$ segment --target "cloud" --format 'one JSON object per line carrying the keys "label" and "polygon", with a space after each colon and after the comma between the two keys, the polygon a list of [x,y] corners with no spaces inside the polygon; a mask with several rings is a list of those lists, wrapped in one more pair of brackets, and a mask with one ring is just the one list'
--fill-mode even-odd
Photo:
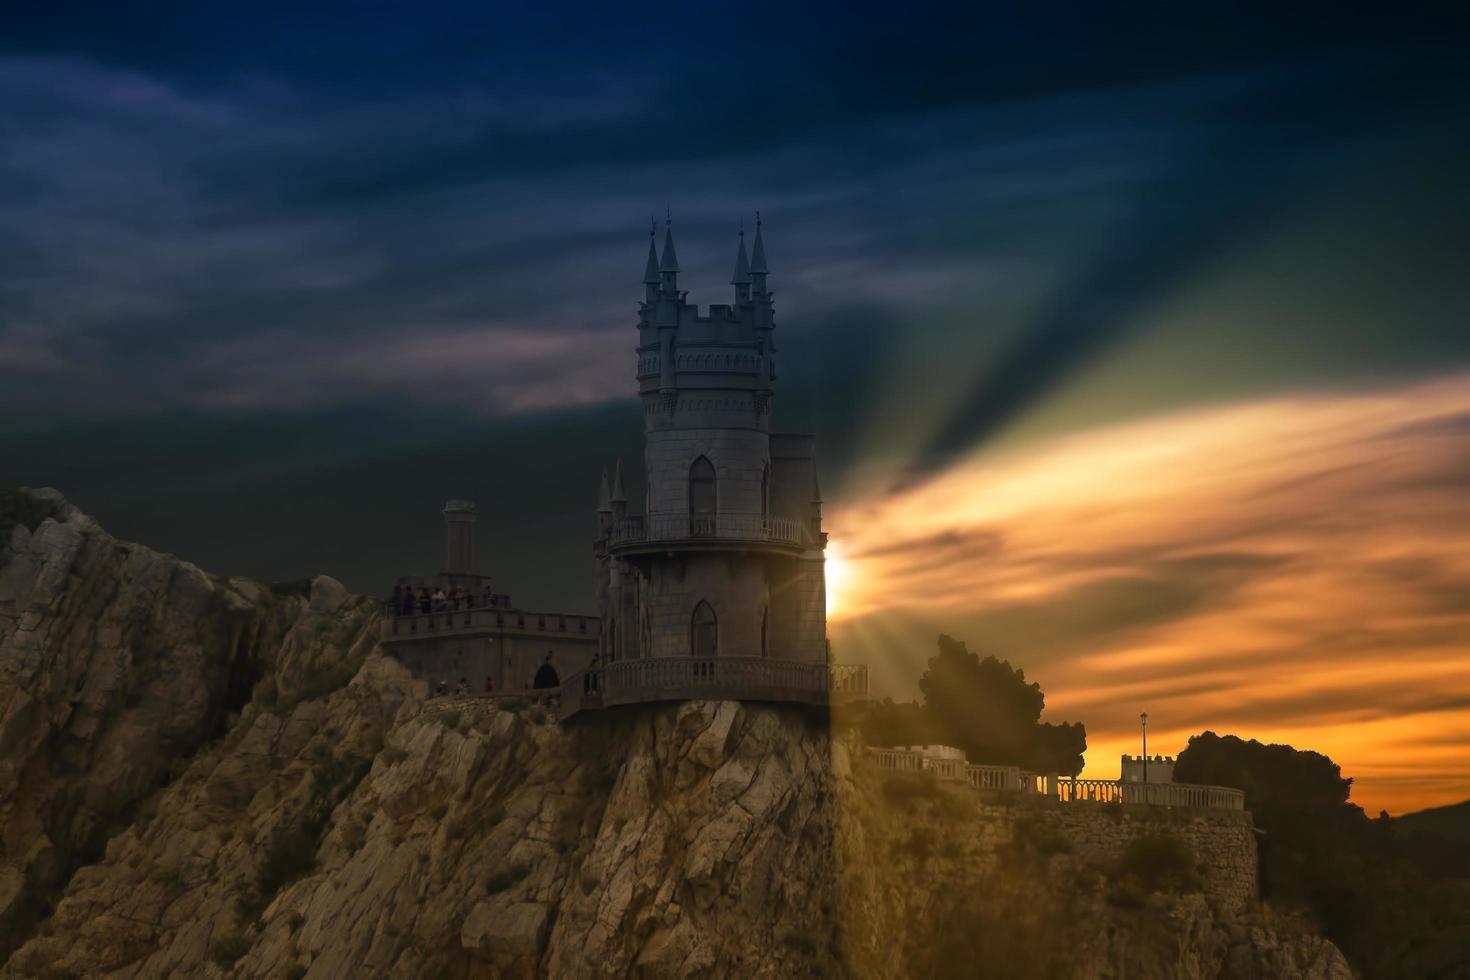
{"label": "cloud", "polygon": [[[1456,423],[1470,406],[1470,375],[1399,387],[1270,398],[1084,432],[1011,454],[975,453],[926,484],[893,496],[840,502],[828,520],[834,539],[849,558],[852,578],[834,634],[840,654],[878,660],[896,695],[909,696],[935,633],[944,630],[1027,668],[1048,693],[1049,718],[1085,721],[1093,735],[1092,772],[1103,771],[1144,710],[1151,712],[1151,743],[1177,751],[1186,735],[1207,728],[1290,741],[1328,753],[1360,778],[1357,796],[1368,805],[1401,808],[1462,797],[1470,787],[1470,747],[1431,749],[1445,764],[1432,791],[1423,775],[1412,798],[1377,777],[1390,763],[1384,749],[1360,741],[1357,726],[1394,729],[1394,754],[1434,740],[1447,724],[1470,729],[1470,500],[1460,477],[1470,435]],[[933,543],[983,542],[974,552]]]}
{"label": "cloud", "polygon": [[367,399],[394,397],[432,401],[436,393],[488,415],[593,404],[631,395],[633,387],[627,374],[608,370],[609,364],[632,360],[625,339],[603,331],[489,325],[478,327],[437,328],[414,325],[358,344],[281,335],[257,335],[210,349],[188,368],[193,377],[192,401],[215,408],[318,409],[332,405],[344,390]]}
{"label": "cloud", "polygon": [[[10,394],[46,406],[61,391],[35,369],[69,373],[71,409],[254,406],[291,409],[304,401],[344,405],[379,392],[498,414],[574,406],[625,390],[572,377],[559,397],[486,396],[469,372],[430,371],[414,356],[381,361],[404,369],[396,383],[348,363],[351,349],[392,349],[399,338],[424,332],[430,351],[477,331],[557,333],[597,354],[630,341],[645,214],[671,203],[695,300],[723,301],[736,227],[754,206],[766,209],[784,334],[816,331],[827,346],[858,318],[903,325],[848,353],[852,377],[899,368],[939,344],[950,350],[933,390],[972,390],[979,376],[1027,377],[1002,365],[1078,281],[1118,285],[1134,274],[1166,280],[1154,256],[1107,245],[1110,228],[1149,229],[1155,211],[1194,228],[1200,203],[1174,186],[1208,148],[1229,181],[1233,119],[1306,69],[1243,69],[1191,75],[1096,91],[1083,88],[967,105],[946,103],[907,116],[874,108],[825,128],[718,126],[695,139],[683,122],[707,127],[709,106],[658,71],[584,71],[433,80],[433,84],[345,91],[311,77],[254,70],[208,81],[72,57],[0,55],[0,108],[7,112],[7,153],[0,161],[0,330],[40,330],[58,357],[12,354],[3,364]],[[274,347],[291,351],[278,376],[254,369],[208,377],[207,368],[254,363]],[[679,135],[665,153],[648,151],[650,126]],[[955,328],[959,318],[988,325],[984,331]],[[937,431],[950,404],[933,407]]]}

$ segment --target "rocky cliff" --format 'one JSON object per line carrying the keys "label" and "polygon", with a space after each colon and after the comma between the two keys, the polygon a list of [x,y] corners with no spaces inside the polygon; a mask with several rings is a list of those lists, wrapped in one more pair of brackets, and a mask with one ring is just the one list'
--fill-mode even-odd
{"label": "rocky cliff", "polygon": [[[376,647],[378,607],[325,577],[285,588],[209,575],[184,562],[115,540],[50,491],[0,499],[0,977],[157,977],[804,976],[1349,977],[1335,947],[1264,909],[1238,907],[1211,860],[1170,882],[1136,880],[1069,815],[879,772],[822,715],[776,707],[705,701],[629,710],[559,726],[540,705],[523,701],[425,701],[423,687]],[[1195,833],[1114,813],[1099,840]]]}

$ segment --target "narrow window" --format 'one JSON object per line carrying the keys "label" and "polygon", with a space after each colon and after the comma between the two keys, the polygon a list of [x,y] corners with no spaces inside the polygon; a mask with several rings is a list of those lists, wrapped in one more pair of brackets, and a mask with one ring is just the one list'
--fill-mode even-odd
{"label": "narrow window", "polygon": [[689,497],[690,531],[691,536],[709,536],[715,533],[717,495],[716,474],[713,464],[705,457],[701,456],[691,467],[689,478]]}
{"label": "narrow window", "polygon": [[718,634],[716,616],[711,606],[705,601],[701,601],[695,608],[691,623],[691,653],[696,658],[711,658],[717,656]]}
{"label": "narrow window", "polygon": [[641,640],[641,655],[646,658],[652,655],[652,644],[651,621],[650,614],[646,608],[643,613],[642,621]]}

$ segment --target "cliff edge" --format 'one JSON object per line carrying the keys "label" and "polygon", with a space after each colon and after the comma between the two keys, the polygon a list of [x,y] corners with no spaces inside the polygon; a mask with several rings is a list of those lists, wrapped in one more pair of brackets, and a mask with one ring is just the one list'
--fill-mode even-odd
{"label": "cliff edge", "polygon": [[[379,603],[351,595],[330,577],[282,587],[210,575],[183,561],[114,539],[52,491],[29,491],[0,502],[0,938],[0,977],[239,977],[964,976],[1349,978],[1341,953],[1305,927],[1243,898],[1239,868],[1250,827],[1184,825],[1175,817],[1100,811],[1092,818],[881,772],[819,712],[731,702],[692,702],[610,712],[562,726],[529,699],[426,701],[424,686],[377,649]],[[1179,880],[1147,881],[1118,863],[1132,840],[1221,840]]]}

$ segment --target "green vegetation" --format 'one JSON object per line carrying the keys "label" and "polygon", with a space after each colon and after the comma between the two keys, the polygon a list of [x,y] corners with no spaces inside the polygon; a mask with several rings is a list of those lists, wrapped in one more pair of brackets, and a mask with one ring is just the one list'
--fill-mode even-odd
{"label": "green vegetation", "polygon": [[1072,841],[1064,831],[1041,820],[1023,818],[1015,821],[1013,846],[1019,849],[1027,849],[1043,856],[1049,856],[1061,853],[1070,853],[1073,849]]}
{"label": "green vegetation", "polygon": [[1435,837],[1470,845],[1470,800],[1456,804],[1434,808],[1403,815],[1393,819],[1394,831],[1407,837],[1418,836]]}
{"label": "green vegetation", "polygon": [[900,808],[910,809],[920,800],[936,801],[943,797],[944,792],[938,781],[919,773],[891,773],[884,776],[880,785],[880,793],[887,804]]}
{"label": "green vegetation", "polygon": [[924,826],[916,826],[909,829],[908,836],[894,849],[897,853],[909,856],[919,862],[923,862],[933,854],[936,848],[937,840],[935,832],[932,828]]}
{"label": "green vegetation", "polygon": [[912,975],[941,980],[968,980],[980,976],[1006,977],[1012,980],[1057,980],[1072,976],[1075,966],[1067,943],[1068,924],[1060,915],[1033,919],[979,895],[967,895],[935,916],[929,941],[915,950],[916,967]]}
{"label": "green vegetation", "polygon": [[1200,882],[1194,858],[1189,846],[1171,834],[1153,833],[1134,838],[1128,845],[1119,861],[1118,877],[1132,879],[1149,892],[1183,892],[1199,890]]}
{"label": "green vegetation", "polygon": [[222,968],[228,968],[248,952],[251,946],[250,940],[238,932],[231,932],[216,937],[209,945],[208,952],[211,959]]}
{"label": "green vegetation", "polygon": [[304,671],[296,696],[288,707],[298,703],[324,697],[343,687],[351,680],[356,670],[349,665],[341,663],[334,663],[325,665],[313,665]]}
{"label": "green vegetation", "polygon": [[981,658],[968,650],[964,642],[940,634],[937,655],[928,661],[928,669],[919,681],[924,702],[896,703],[886,700],[856,707],[845,713],[845,721],[858,727],[867,744],[880,746],[942,744],[962,748],[971,764],[1016,765],[1033,771],[1075,775],[1081,771],[1087,741],[1084,725],[1040,723],[1039,719],[1044,707],[1044,695],[1038,684],[1026,682],[1024,671],[994,657]]}
{"label": "green vegetation", "polygon": [[498,870],[486,880],[485,887],[487,894],[496,894],[508,890],[524,878],[526,873],[527,869],[507,866]]}
{"label": "green vegetation", "polygon": [[1174,770],[1177,781],[1241,787],[1257,826],[1264,832],[1260,848],[1262,896],[1275,903],[1307,909],[1365,979],[1470,976],[1470,846],[1421,830],[1403,834],[1385,813],[1374,821],[1348,799],[1352,782],[1328,756],[1206,732],[1191,739]]}
{"label": "green vegetation", "polygon": [[369,761],[355,756],[328,759],[312,776],[311,795],[302,810],[274,832],[265,847],[262,859],[256,870],[256,879],[252,893],[239,903],[243,919],[254,919],[263,911],[280,889],[310,873],[315,866],[316,854],[335,806],[348,796],[369,768]]}

